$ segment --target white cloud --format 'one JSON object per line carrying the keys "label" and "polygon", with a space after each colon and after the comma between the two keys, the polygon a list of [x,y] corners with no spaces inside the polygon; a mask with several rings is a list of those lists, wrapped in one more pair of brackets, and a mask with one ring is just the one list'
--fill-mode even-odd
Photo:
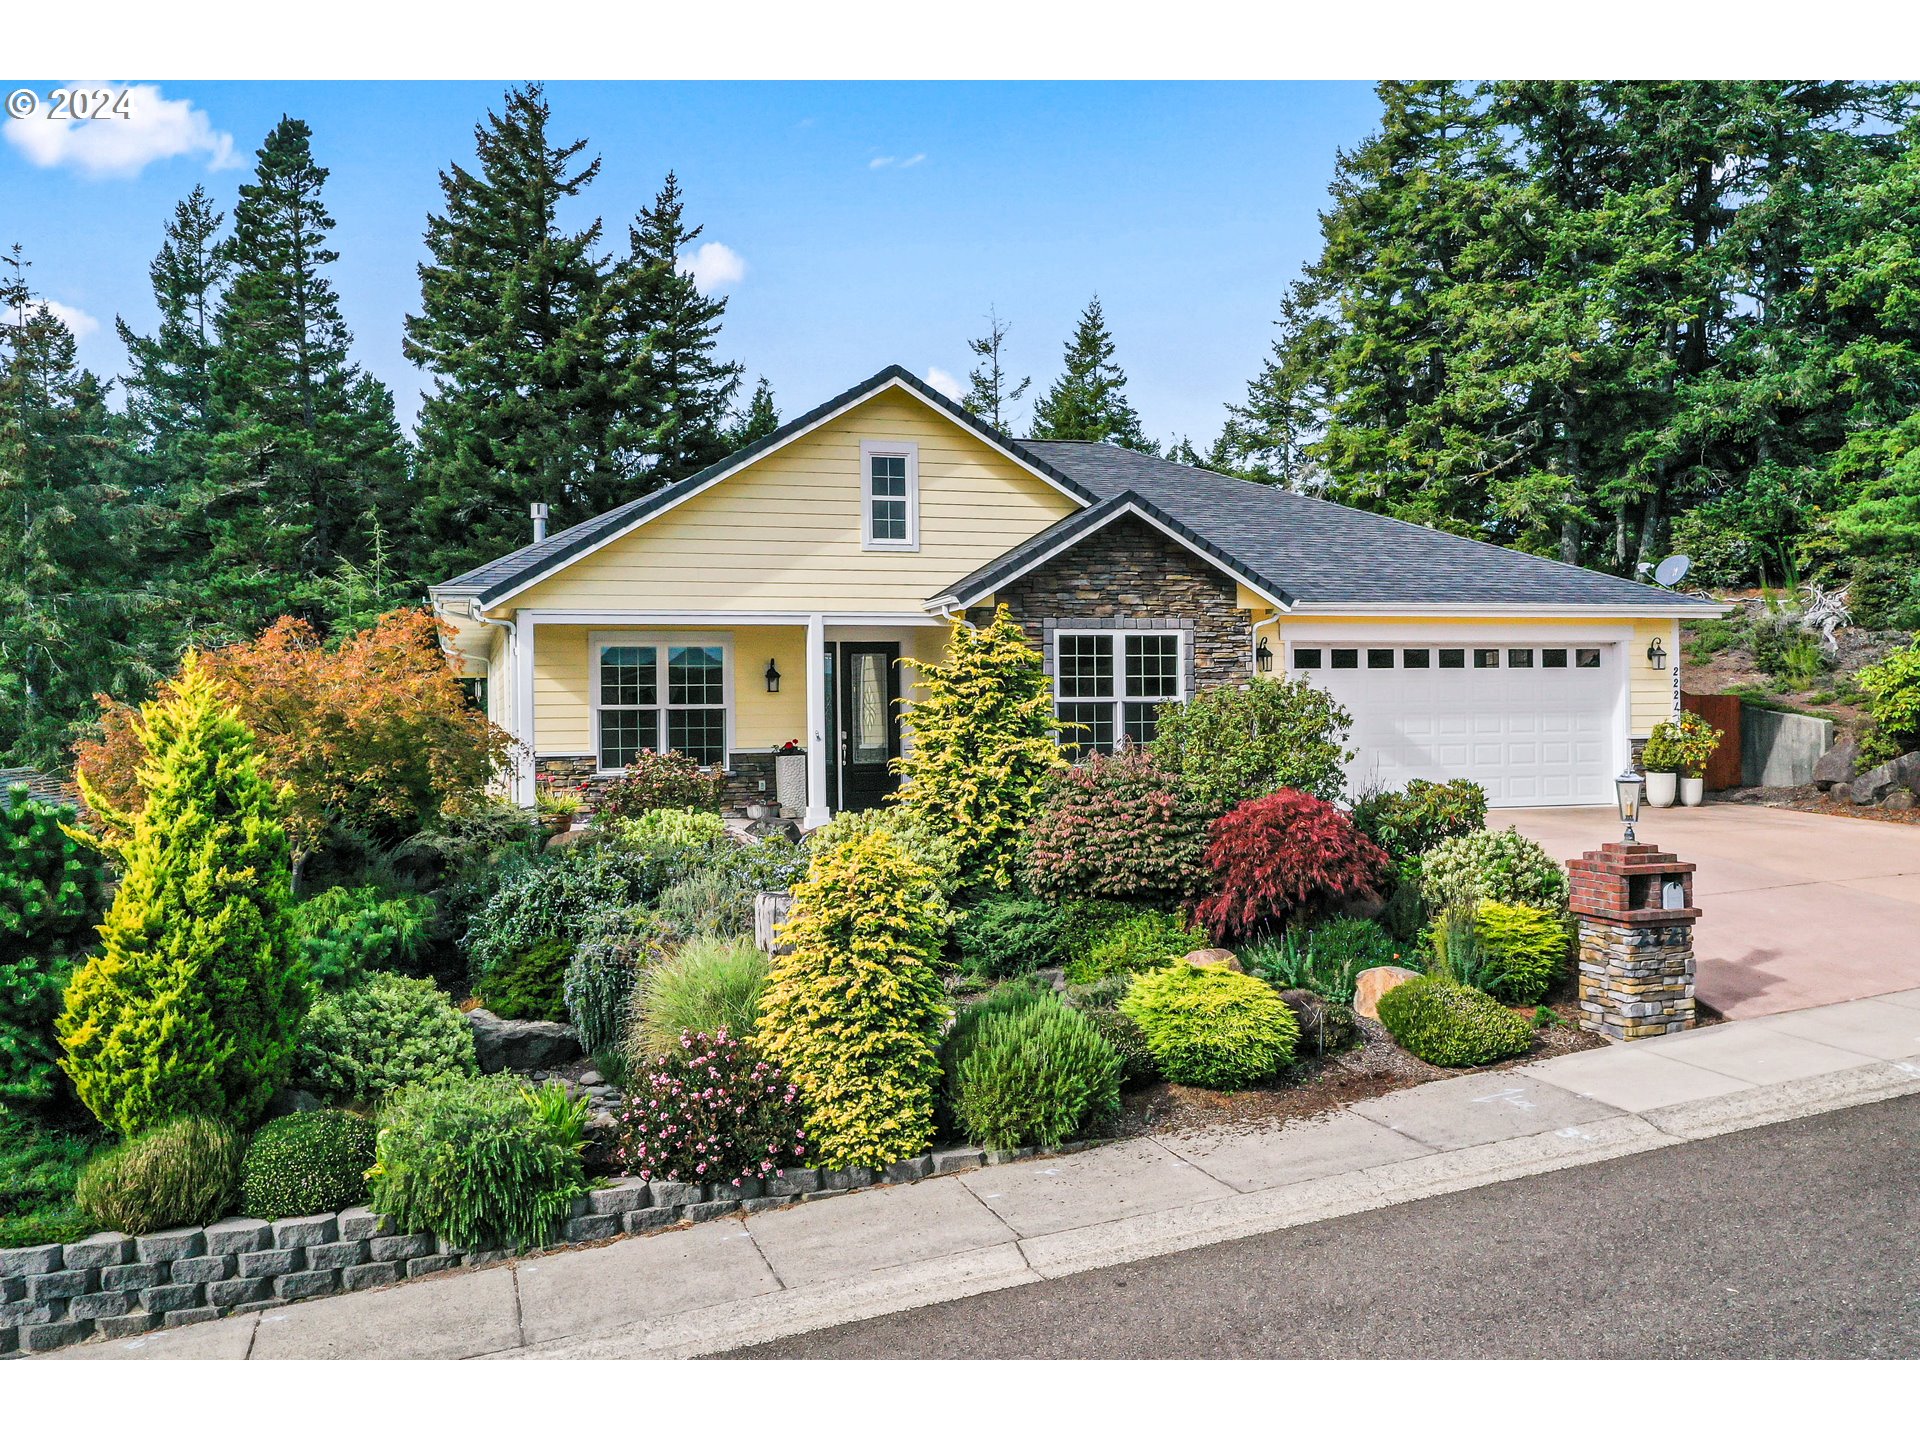
{"label": "white cloud", "polygon": [[88,119],[52,118],[49,104],[43,103],[32,117],[8,119],[3,129],[7,139],[34,164],[45,169],[68,164],[92,177],[133,177],[151,162],[183,155],[206,155],[208,169],[219,170],[240,164],[231,134],[214,129],[207,114],[185,99],[165,99],[156,84],[125,85],[103,82],[76,82],[64,88],[74,91],[128,91],[123,114],[110,111]]}
{"label": "white cloud", "polygon": [[901,168],[909,168],[917,165],[921,163],[927,158],[924,152],[919,152],[901,161]]}
{"label": "white cloud", "polygon": [[[86,338],[100,331],[100,323],[96,318],[77,307],[50,300],[36,299],[33,303],[33,309],[46,311],[61,321],[77,340]],[[15,306],[4,313],[8,324],[19,324],[22,318],[20,308]]]}
{"label": "white cloud", "polygon": [[743,280],[747,269],[745,260],[729,247],[717,242],[707,242],[690,254],[682,255],[678,262],[678,270],[692,277],[701,294],[709,294]]}
{"label": "white cloud", "polygon": [[951,373],[937,366],[930,366],[926,372],[925,379],[933,388],[957,403],[961,401],[967,387]]}
{"label": "white cloud", "polygon": [[874,170],[886,168],[909,168],[924,162],[927,157],[924,152],[919,152],[904,158],[889,155],[877,156],[869,160],[869,169]]}

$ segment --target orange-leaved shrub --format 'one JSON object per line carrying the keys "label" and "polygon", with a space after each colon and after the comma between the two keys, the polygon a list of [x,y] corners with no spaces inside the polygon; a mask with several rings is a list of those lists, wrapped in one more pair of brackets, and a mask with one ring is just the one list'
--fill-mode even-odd
{"label": "orange-leaved shrub", "polygon": [[1129,748],[1114,755],[1095,755],[1089,762],[1055,776],[1042,811],[1030,825],[1025,867],[1028,882],[1039,895],[1057,899],[1095,897],[1155,904],[1185,904],[1206,892],[1210,877],[1204,861],[1208,817],[1203,808],[1183,792],[1176,777],[1143,748]]}
{"label": "orange-leaved shrub", "polygon": [[1214,876],[1214,893],[1196,906],[1196,917],[1220,941],[1279,930],[1295,920],[1311,920],[1351,901],[1375,901],[1391,862],[1385,851],[1357,830],[1350,820],[1330,803],[1299,791],[1287,789],[1239,804],[1212,824],[1205,860]]}

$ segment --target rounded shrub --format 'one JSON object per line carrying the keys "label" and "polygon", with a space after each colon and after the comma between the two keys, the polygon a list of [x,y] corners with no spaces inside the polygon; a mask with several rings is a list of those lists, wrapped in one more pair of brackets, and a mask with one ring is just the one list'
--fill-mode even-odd
{"label": "rounded shrub", "polygon": [[1195,908],[1196,919],[1222,941],[1278,929],[1297,921],[1315,919],[1353,900],[1376,900],[1391,863],[1385,853],[1327,801],[1297,790],[1283,790],[1240,804],[1212,824],[1206,859],[1214,877],[1214,892]]}
{"label": "rounded shrub", "polygon": [[1455,904],[1489,901],[1552,910],[1564,909],[1569,889],[1564,871],[1539,844],[1510,827],[1502,831],[1482,830],[1444,840],[1421,859],[1421,889],[1429,910],[1437,912]]}
{"label": "rounded shrub", "polygon": [[1172,912],[1126,908],[1099,918],[1085,930],[1076,925],[1069,947],[1073,956],[1064,973],[1071,984],[1090,984],[1108,976],[1130,974],[1156,967],[1208,945],[1208,936]]}
{"label": "rounded shrub", "polygon": [[1186,703],[1162,706],[1152,747],[1154,759],[1180,776],[1183,789],[1211,815],[1221,815],[1242,802],[1288,788],[1332,802],[1345,790],[1344,767],[1353,754],[1344,744],[1353,717],[1329,694],[1303,678],[1286,680],[1256,677],[1250,683],[1218,685],[1201,690]]}
{"label": "rounded shrub", "polygon": [[241,1205],[245,1215],[269,1221],[342,1209],[363,1202],[369,1193],[368,1171],[375,1162],[375,1127],[370,1120],[343,1110],[331,1109],[290,1114],[269,1122],[257,1132],[247,1148],[242,1166]]}
{"label": "rounded shrub", "polygon": [[576,942],[565,939],[548,939],[535,943],[488,973],[474,992],[482,1005],[500,1018],[563,1022],[567,1019],[563,990],[567,970]]}
{"label": "rounded shrub", "polygon": [[1479,943],[1498,973],[1498,981],[1488,984],[1489,993],[1510,1004],[1532,1004],[1542,999],[1562,972],[1569,953],[1569,937],[1566,924],[1559,915],[1529,907],[1484,900],[1474,910],[1474,926]]}
{"label": "rounded shrub", "polygon": [[1008,978],[1059,964],[1064,958],[1068,935],[1067,916],[1060,906],[1046,901],[994,894],[957,917],[953,933],[963,967],[969,974],[993,978]]}
{"label": "rounded shrub", "polygon": [[1049,993],[1035,991],[1031,1002],[992,1014],[970,1028],[966,1043],[956,1051],[948,1088],[955,1122],[973,1144],[1006,1151],[1029,1145],[1056,1146],[1118,1110],[1122,1058],[1097,1028]]}
{"label": "rounded shrub", "polygon": [[1299,1033],[1295,1015],[1270,986],[1254,977],[1220,968],[1177,964],[1138,975],[1117,1008],[1139,1024],[1161,1073],[1171,1082],[1217,1089],[1238,1089],[1270,1080],[1292,1060]]}
{"label": "rounded shrub", "polygon": [[1379,1019],[1395,1040],[1416,1057],[1447,1068],[1482,1065],[1524,1054],[1531,1048],[1532,1028],[1527,1021],[1485,993],[1445,980],[1423,977],[1395,986],[1378,1000]]}
{"label": "rounded shrub", "polygon": [[471,1025],[432,981],[383,972],[338,995],[321,997],[308,1015],[299,1046],[295,1073],[306,1087],[335,1103],[367,1103],[409,1085],[475,1073],[477,1066]]}
{"label": "rounded shrub", "polygon": [[1053,900],[1093,896],[1155,904],[1184,904],[1205,893],[1209,876],[1203,861],[1209,813],[1182,788],[1177,775],[1161,766],[1145,748],[1130,747],[1111,756],[1101,754],[1055,777],[1041,811],[1029,827],[1024,862],[1025,875],[1036,892]]}
{"label": "rounded shrub", "polygon": [[597,819],[612,820],[635,818],[658,809],[719,810],[726,778],[717,770],[703,770],[697,762],[679,751],[637,753],[619,781],[612,785],[596,807]]}
{"label": "rounded shrub", "polygon": [[793,887],[793,909],[782,935],[790,950],[774,959],[755,1034],[757,1045],[798,1086],[815,1161],[829,1169],[883,1165],[926,1152],[932,1145],[935,1093],[940,1081],[939,1040],[949,1012],[935,967],[949,919],[930,872],[914,861],[890,834],[878,829],[858,840],[816,853],[806,879]]}
{"label": "rounded shrub", "polygon": [[387,895],[374,885],[350,888],[336,886],[314,895],[292,908],[292,924],[295,942],[306,963],[309,980],[319,988],[338,991],[356,983],[369,971],[420,967],[427,957],[436,909],[432,897],[423,895]]}
{"label": "rounded shrub", "polygon": [[205,1225],[229,1213],[240,1191],[243,1146],[234,1129],[219,1121],[191,1116],[173,1120],[137,1135],[97,1155],[80,1174],[75,1191],[76,1205],[98,1227],[134,1235],[182,1226]]}
{"label": "rounded shrub", "polygon": [[771,962],[751,941],[702,936],[686,942],[678,951],[642,971],[632,995],[628,1062],[638,1072],[652,1059],[677,1047],[683,1034],[690,1032],[714,1035],[722,1031],[743,1040],[754,1035]]}
{"label": "rounded shrub", "polygon": [[617,1159],[641,1179],[738,1186],[780,1174],[787,1165],[805,1164],[807,1151],[798,1093],[777,1068],[723,1029],[714,1034],[688,1033],[666,1052],[657,1056],[630,1093],[621,1122]]}
{"label": "rounded shrub", "polygon": [[1484,826],[1488,805],[1483,787],[1467,779],[1437,783],[1414,778],[1400,791],[1372,791],[1357,798],[1350,813],[1356,827],[1390,854],[1396,862],[1420,855],[1446,839],[1479,831]]}
{"label": "rounded shrub", "polygon": [[445,1080],[400,1091],[380,1112],[371,1203],[403,1232],[430,1232],[463,1249],[521,1249],[547,1243],[562,1229],[576,1197],[584,1193],[581,1119],[557,1086],[535,1091],[506,1075]]}
{"label": "rounded shrub", "polygon": [[714,848],[730,843],[728,828],[718,813],[687,808],[658,808],[616,823],[614,829],[620,843],[631,846],[663,844],[691,848]]}

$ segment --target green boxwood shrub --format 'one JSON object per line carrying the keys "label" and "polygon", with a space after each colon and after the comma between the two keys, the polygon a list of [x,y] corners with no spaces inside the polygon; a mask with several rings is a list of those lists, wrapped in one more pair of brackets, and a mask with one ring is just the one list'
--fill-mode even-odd
{"label": "green boxwood shrub", "polygon": [[1238,1089],[1268,1081],[1292,1060],[1299,1034],[1296,1017],[1271,986],[1254,977],[1216,967],[1196,967],[1182,963],[1138,975],[1117,1008],[1139,1024],[1161,1073],[1171,1082],[1217,1089]]}
{"label": "green boxwood shrub", "polygon": [[269,1221],[338,1210],[364,1202],[371,1188],[366,1174],[375,1162],[375,1127],[371,1121],[345,1110],[329,1109],[290,1114],[269,1122],[256,1133],[247,1148],[242,1166],[241,1207],[245,1215]]}
{"label": "green boxwood shrub", "polygon": [[1486,822],[1487,802],[1483,788],[1469,780],[1438,782],[1414,779],[1402,791],[1374,791],[1358,797],[1350,815],[1355,826],[1398,861],[1421,854],[1445,840],[1481,830]]}
{"label": "green boxwood shrub", "polygon": [[566,939],[551,939],[538,942],[488,972],[474,992],[482,1005],[500,1018],[563,1022],[567,1019],[563,987],[576,942]]}
{"label": "green boxwood shrub", "polygon": [[232,1128],[216,1120],[188,1115],[139,1134],[97,1155],[81,1173],[74,1192],[77,1205],[98,1228],[138,1234],[176,1227],[205,1225],[229,1213],[240,1192],[243,1143]]}
{"label": "green boxwood shrub", "polygon": [[1510,827],[1502,831],[1481,830],[1448,839],[1426,853],[1421,862],[1421,885],[1428,909],[1437,912],[1452,904],[1491,901],[1550,910],[1564,909],[1569,891],[1565,872],[1539,844]]}
{"label": "green boxwood shrub", "polygon": [[[1142,909],[1123,909],[1102,920],[1096,916],[1090,929],[1073,926],[1069,946],[1073,954],[1064,974],[1071,984],[1088,984],[1110,975],[1144,971],[1211,944],[1207,935],[1172,912]],[[1084,916],[1095,912],[1079,911]]]}
{"label": "green boxwood shrub", "polygon": [[372,1177],[372,1205],[404,1232],[429,1232],[465,1249],[522,1249],[547,1243],[559,1233],[577,1196],[585,1193],[577,1106],[558,1106],[510,1076],[445,1080],[402,1090],[381,1110]]}
{"label": "green boxwood shrub", "polygon": [[1501,971],[1498,983],[1489,986],[1489,992],[1509,1004],[1532,1004],[1543,998],[1564,969],[1570,948],[1567,926],[1560,916],[1529,907],[1484,901],[1475,910],[1475,928],[1481,945]]}
{"label": "green boxwood shrub", "polygon": [[426,961],[434,927],[434,901],[426,895],[388,895],[375,886],[346,887],[335,886],[296,904],[291,914],[295,944],[306,962],[309,980],[321,989],[339,991],[354,985],[369,971],[420,968]]}
{"label": "green boxwood shrub", "polygon": [[658,1056],[675,1048],[686,1031],[716,1036],[723,1032],[742,1041],[753,1036],[770,970],[770,959],[749,940],[702,937],[689,941],[676,952],[643,971],[633,992],[628,1062],[637,1072]]}
{"label": "green boxwood shrub", "polygon": [[1531,1047],[1532,1028],[1528,1021],[1483,992],[1442,979],[1423,977],[1398,985],[1382,996],[1377,1006],[1380,1021],[1399,1044],[1419,1058],[1436,1065],[1454,1067],[1485,1065],[1526,1053]]}
{"label": "green boxwood shrub", "polygon": [[992,895],[959,916],[953,930],[962,968],[971,975],[1004,979],[1056,965],[1063,962],[1068,938],[1067,914],[1058,903],[1004,895]]}
{"label": "green boxwood shrub", "polygon": [[1120,1055],[1093,1024],[1046,991],[1032,990],[1028,1002],[995,1011],[968,1027],[963,1043],[955,1047],[948,1088],[954,1121],[973,1144],[1006,1151],[1028,1145],[1055,1146],[1117,1111],[1123,1062]]}
{"label": "green boxwood shrub", "polygon": [[382,971],[340,995],[323,996],[309,1013],[300,1040],[295,1070],[301,1084],[334,1103],[368,1103],[412,1084],[474,1074],[477,1067],[471,1024],[433,982]]}

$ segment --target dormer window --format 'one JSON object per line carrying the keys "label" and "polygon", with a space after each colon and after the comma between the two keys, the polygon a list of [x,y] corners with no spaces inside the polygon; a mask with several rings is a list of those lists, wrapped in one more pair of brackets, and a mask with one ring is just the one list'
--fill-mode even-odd
{"label": "dormer window", "polygon": [[863,549],[915,551],[919,548],[918,471],[917,446],[910,444],[867,441],[861,446]]}

